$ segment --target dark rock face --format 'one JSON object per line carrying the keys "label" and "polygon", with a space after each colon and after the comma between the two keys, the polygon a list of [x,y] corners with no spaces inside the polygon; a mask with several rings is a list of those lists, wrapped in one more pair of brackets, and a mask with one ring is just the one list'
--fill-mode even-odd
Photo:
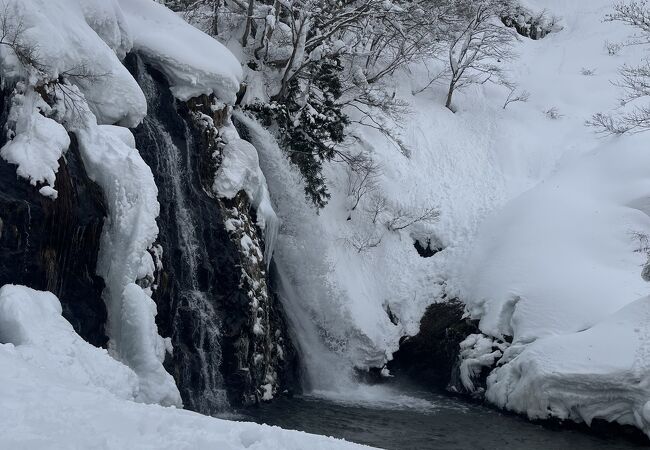
{"label": "dark rock face", "polygon": [[400,348],[393,356],[393,360],[389,362],[388,369],[398,375],[404,375],[432,387],[445,389],[449,384],[458,360],[459,345],[468,335],[479,332],[476,323],[463,318],[464,306],[460,301],[454,299],[430,305],[421,320],[419,333],[415,336],[403,338]]}
{"label": "dark rock face", "polygon": [[[284,366],[296,363],[285,356],[293,354],[287,331],[275,298],[268,294],[265,263],[259,258],[263,240],[247,197],[243,192],[230,201],[216,198],[211,187],[223,151],[217,129],[228,117],[228,109],[213,109],[214,99],[205,96],[185,102],[175,101],[163,75],[131,54],[125,61],[147,95],[148,115],[143,123],[133,130],[140,153],[151,169],[159,190],[160,214],[158,220],[159,244],[162,249],[162,269],[158,273],[153,297],[158,307],[157,322],[161,336],[170,336],[175,353],[164,364],[175,379],[187,408],[208,414],[224,410],[230,405],[250,404],[262,399],[268,388],[275,392],[285,389]],[[240,243],[245,234],[253,244],[249,249]],[[226,220],[239,225],[226,229]]]}
{"label": "dark rock face", "polygon": [[[76,140],[71,136],[72,142],[70,148],[61,160],[54,187],[58,190],[58,198],[53,200],[39,194],[38,189],[16,175],[16,167],[0,158],[0,286],[7,284],[22,284],[35,289],[49,291],[58,296],[62,304],[64,316],[84,339],[96,346],[104,346],[107,341],[104,330],[106,319],[106,311],[101,295],[104,285],[103,280],[95,274],[95,270],[101,233],[106,210],[101,191],[87,176],[80,157]],[[9,92],[0,92],[0,125],[4,131],[9,101]],[[6,143],[5,131],[0,133],[0,147]]]}
{"label": "dark rock face", "polygon": [[500,18],[502,22],[506,27],[514,28],[519,35],[535,40],[538,40],[553,32],[556,25],[554,18],[547,17],[545,12],[535,15],[528,11],[522,8],[516,8]]}
{"label": "dark rock face", "polygon": [[433,256],[443,250],[442,246],[440,246],[437,242],[430,240],[432,239],[428,239],[423,242],[419,240],[415,240],[414,246],[419,255],[424,258],[428,258]]}

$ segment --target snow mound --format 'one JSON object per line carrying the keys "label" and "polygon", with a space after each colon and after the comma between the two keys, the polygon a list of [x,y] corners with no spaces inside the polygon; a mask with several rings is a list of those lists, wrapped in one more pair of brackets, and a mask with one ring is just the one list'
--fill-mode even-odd
{"label": "snow mound", "polygon": [[81,339],[61,316],[61,307],[55,295],[20,286],[6,285],[0,289],[0,396],[2,400],[0,411],[0,448],[60,449],[81,448],[125,449],[218,449],[299,450],[307,448],[317,450],[354,449],[369,448],[340,440],[256,424],[226,421],[187,411],[129,401],[137,390],[136,378],[132,371],[109,356],[105,350],[97,349]]}
{"label": "snow mound", "polygon": [[[119,60],[132,48],[123,15],[115,1],[87,0],[0,0],[0,9],[10,22],[22,23],[23,30],[18,37],[26,46],[36,49],[36,60],[42,73],[38,76],[48,81],[64,76],[79,86],[100,123],[121,123],[127,126],[135,126],[146,113],[146,100],[136,82]],[[23,75],[24,70],[10,51],[4,47],[0,53],[2,71],[7,77]],[[32,70],[32,77],[37,76]]]}
{"label": "snow mound", "polygon": [[526,343],[547,335],[575,332],[589,327],[645,294],[649,287],[640,275],[646,255],[636,251],[639,244],[634,238],[634,233],[650,233],[650,210],[647,200],[650,195],[650,176],[644,168],[650,161],[645,139],[641,136],[613,140],[562,169],[555,175],[508,204],[501,211],[486,222],[466,263],[464,299],[472,316],[480,319],[480,328],[484,333],[497,337],[505,335],[513,336],[513,343]]}
{"label": "snow mound", "polygon": [[59,160],[70,144],[70,140],[64,127],[52,119],[43,115],[51,112],[51,107],[45,103],[40,95],[32,89],[21,85],[18,89],[23,89],[24,93],[18,93],[14,96],[8,120],[8,126],[12,131],[13,137],[0,150],[0,156],[8,162],[17,165],[17,174],[22,177],[28,179],[33,186],[39,183],[47,183],[51,191],[41,192],[45,195],[56,198],[56,192],[53,188],[59,166]]}
{"label": "snow mound", "polygon": [[593,419],[598,418],[636,426],[650,435],[650,297],[644,297],[633,302],[589,329],[581,332],[555,336],[539,340],[525,348],[522,353],[507,364],[495,370],[488,379],[487,399],[498,405],[540,419],[554,417],[590,423]]}
{"label": "snow mound", "polygon": [[222,102],[234,103],[235,95],[238,91],[242,75],[240,63],[228,49],[206,34],[188,24],[167,8],[151,0],[118,0],[120,5],[126,16],[133,39],[134,47],[147,61],[162,71],[168,79],[172,93],[182,101],[201,95],[214,93]]}
{"label": "snow mound", "polygon": [[[27,362],[49,368],[60,379],[81,386],[93,387],[104,390],[122,399],[131,400],[135,398],[138,390],[137,377],[130,369],[109,356],[106,350],[97,348],[87,343],[76,334],[72,327],[61,315],[61,305],[56,296],[48,292],[38,291],[26,287],[13,285],[4,285],[0,290],[0,340],[4,352],[9,352]],[[3,366],[2,372],[10,369]]]}
{"label": "snow mound", "polygon": [[240,191],[244,190],[251,199],[256,198],[263,182],[265,184],[264,176],[259,168],[259,164],[257,152],[253,145],[241,139],[230,139],[223,149],[223,161],[216,173],[213,185],[214,191],[224,197],[232,199]]}
{"label": "snow mound", "polygon": [[464,298],[472,316],[480,319],[480,329],[492,337],[512,336],[512,343],[488,379],[486,398],[497,405],[537,418],[556,417],[589,423],[595,418],[637,426],[649,434],[650,384],[647,375],[650,315],[650,300],[646,296],[649,287],[640,274],[648,256],[639,247],[638,236],[650,234],[650,175],[645,169],[650,162],[646,141],[642,135],[614,139],[559,170],[555,175],[508,204],[484,224],[466,264]]}

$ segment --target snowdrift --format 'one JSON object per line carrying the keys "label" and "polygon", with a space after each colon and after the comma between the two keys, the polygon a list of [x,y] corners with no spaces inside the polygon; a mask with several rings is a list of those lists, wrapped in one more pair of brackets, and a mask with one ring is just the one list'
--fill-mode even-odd
{"label": "snowdrift", "polygon": [[81,339],[61,315],[61,306],[54,294],[33,290],[22,286],[6,285],[0,289],[0,394],[3,406],[0,410],[0,448],[32,448],[65,449],[71,448],[140,449],[257,449],[261,450],[318,449],[354,449],[369,448],[340,440],[256,424],[226,421],[182,410],[132,402],[138,391],[137,377],[132,370],[110,357],[106,351],[92,346]]}

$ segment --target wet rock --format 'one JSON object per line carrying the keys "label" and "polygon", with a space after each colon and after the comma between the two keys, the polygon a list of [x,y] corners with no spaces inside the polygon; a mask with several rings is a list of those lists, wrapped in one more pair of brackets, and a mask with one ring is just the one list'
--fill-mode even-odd
{"label": "wet rock", "polygon": [[456,299],[452,299],[430,305],[421,320],[419,333],[414,336],[402,338],[399,349],[393,356],[393,360],[389,362],[388,369],[397,376],[404,375],[435,388],[446,388],[452,378],[452,374],[457,362],[460,349],[459,345],[468,335],[479,332],[475,322],[463,318],[464,308],[463,304]]}
{"label": "wet rock", "polygon": [[[78,334],[93,345],[104,346],[108,343],[105,333],[106,311],[101,295],[104,285],[103,280],[95,274],[99,243],[106,210],[101,191],[87,176],[78,149],[76,141],[72,135],[70,148],[60,161],[55,186],[59,194],[56,200],[41,195],[36,187],[16,175],[16,167],[0,158],[0,286],[8,283],[25,285],[35,289],[49,291],[57,295],[62,304],[63,315],[73,326]],[[8,93],[3,91],[0,95],[0,125],[4,130],[7,114]],[[4,131],[0,135],[0,147],[5,144],[6,137]]]}
{"label": "wet rock", "polygon": [[229,117],[228,106],[218,104],[211,96],[202,96],[183,103],[174,99],[163,75],[130,55],[125,62],[142,87],[148,99],[148,117],[134,131],[137,147],[151,169],[159,189],[160,215],[158,220],[162,268],[156,276],[153,298],[158,306],[157,322],[160,334],[171,338],[174,351],[164,364],[176,380],[186,408],[209,414],[235,406],[259,402],[286,389],[286,375],[293,370],[284,367],[295,363],[291,358],[292,346],[276,299],[268,292],[266,263],[263,258],[263,234],[256,224],[255,212],[245,194],[241,192],[231,200],[217,198],[211,187],[221,160],[222,144],[218,129]]}

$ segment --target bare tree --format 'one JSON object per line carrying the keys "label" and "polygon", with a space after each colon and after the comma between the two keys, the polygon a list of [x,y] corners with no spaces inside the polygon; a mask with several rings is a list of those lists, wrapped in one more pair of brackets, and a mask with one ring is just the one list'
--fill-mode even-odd
{"label": "bare tree", "polygon": [[627,2],[621,2],[614,5],[613,12],[605,16],[605,21],[616,21],[624,23],[637,29],[640,33],[632,35],[626,45],[646,44],[650,44],[650,11],[646,0],[634,0]]}
{"label": "bare tree", "polygon": [[545,115],[548,119],[555,120],[562,119],[560,118],[565,117],[559,111],[557,107],[552,107],[548,109],[544,111],[543,111]]}
{"label": "bare tree", "polygon": [[438,209],[434,207],[428,207],[420,210],[411,211],[403,209],[400,209],[394,212],[392,216],[386,223],[386,227],[391,231],[397,231],[405,229],[417,223],[432,223],[438,220],[440,214]]}
{"label": "bare tree", "polygon": [[345,239],[346,244],[355,249],[359,253],[365,252],[373,248],[377,247],[381,244],[383,236],[371,232],[363,233],[355,232],[350,236]]}
{"label": "bare tree", "polygon": [[243,47],[247,47],[249,35],[254,24],[253,22],[254,16],[254,10],[255,4],[254,0],[249,0],[247,9],[247,13],[244,33],[242,37],[242,43]]}
{"label": "bare tree", "polygon": [[[628,108],[620,113],[615,115],[601,113],[596,114],[585,123],[596,128],[597,132],[608,135],[640,132],[650,129],[650,104],[639,105],[639,101],[650,97],[650,60],[646,60],[637,66],[624,65],[619,71],[620,79],[613,83],[624,91],[620,102],[622,108]],[[645,0],[619,3],[614,6],[614,12],[606,16],[607,21],[619,21],[632,26],[638,30],[637,34],[633,35],[627,45],[641,45],[650,44],[650,8]]]}
{"label": "bare tree", "polygon": [[365,212],[368,213],[370,219],[372,224],[376,224],[379,220],[381,215],[387,210],[388,203],[385,197],[376,193],[371,196],[370,201],[368,205],[365,209]]}
{"label": "bare tree", "polygon": [[27,70],[35,70],[38,72],[44,72],[45,68],[42,62],[39,60],[38,47],[24,41],[25,25],[23,21],[23,17],[16,11],[15,5],[11,6],[11,3],[5,3],[4,7],[0,13],[0,45],[10,48],[23,68]]}
{"label": "bare tree", "polygon": [[356,210],[362,198],[377,188],[377,180],[380,174],[379,166],[375,163],[369,155],[362,153],[351,159],[346,168],[347,174],[347,193],[350,204],[350,212]]}
{"label": "bare tree", "polygon": [[480,84],[490,81],[503,82],[504,74],[501,64],[502,60],[514,57],[511,49],[515,34],[496,20],[501,4],[495,0],[458,0],[454,9],[455,15],[447,19],[449,31],[448,36],[448,67],[450,79],[445,105],[452,111],[452,101],[454,92],[471,84]]}
{"label": "bare tree", "polygon": [[631,239],[638,241],[638,245],[634,252],[637,253],[641,253],[645,255],[646,261],[643,266],[642,273],[642,278],[646,281],[650,281],[650,237],[644,232],[635,231],[631,233]]}
{"label": "bare tree", "polygon": [[527,90],[519,91],[517,90],[516,86],[509,86],[509,93],[503,105],[503,109],[505,110],[509,104],[517,102],[527,102],[530,97],[530,92],[526,91]]}

